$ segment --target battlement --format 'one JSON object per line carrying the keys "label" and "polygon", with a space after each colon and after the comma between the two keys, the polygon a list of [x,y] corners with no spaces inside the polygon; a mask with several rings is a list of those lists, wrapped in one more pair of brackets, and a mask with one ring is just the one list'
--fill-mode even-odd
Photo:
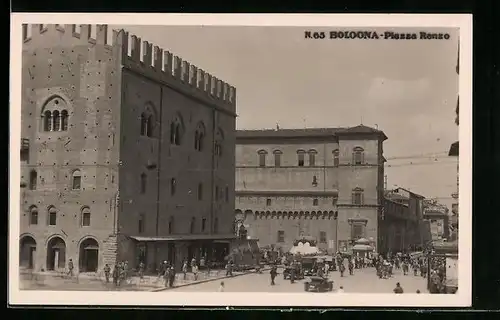
{"label": "battlement", "polygon": [[135,35],[130,35],[126,30],[113,30],[111,38],[108,32],[108,25],[76,25],[72,24],[66,25],[51,24],[47,25],[34,24],[32,25],[23,25],[23,40],[25,48],[34,43],[35,48],[39,44],[47,46],[53,43],[52,39],[57,40],[62,46],[91,45],[102,45],[111,49],[118,49],[121,53],[121,63],[123,67],[151,79],[166,84],[194,97],[220,105],[221,104],[231,106],[229,111],[235,113],[236,95],[236,89],[232,86],[205,71],[160,47],[142,39]]}

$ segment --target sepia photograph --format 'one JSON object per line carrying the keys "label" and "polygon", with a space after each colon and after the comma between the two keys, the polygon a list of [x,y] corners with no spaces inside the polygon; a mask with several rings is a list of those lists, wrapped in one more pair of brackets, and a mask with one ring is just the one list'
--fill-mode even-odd
{"label": "sepia photograph", "polygon": [[471,304],[471,188],[472,40],[470,15],[341,15],[16,14],[12,16],[9,223],[9,295],[11,304],[77,305],[314,306],[466,306]]}

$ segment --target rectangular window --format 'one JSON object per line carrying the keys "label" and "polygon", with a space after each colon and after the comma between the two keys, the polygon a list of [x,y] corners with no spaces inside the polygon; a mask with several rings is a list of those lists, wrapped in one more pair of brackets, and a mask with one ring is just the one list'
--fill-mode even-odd
{"label": "rectangular window", "polygon": [[285,241],[285,232],[281,230],[279,232],[278,230],[277,237],[277,242],[280,243],[284,243]]}
{"label": "rectangular window", "polygon": [[303,167],[304,165],[304,155],[303,153],[299,153],[298,156],[298,165],[299,167]]}
{"label": "rectangular window", "polygon": [[203,184],[201,183],[199,183],[198,188],[198,200],[202,200],[203,198]]}
{"label": "rectangular window", "polygon": [[174,178],[172,178],[171,181],[170,189],[171,193],[171,195],[175,195],[176,191],[176,179]]}
{"label": "rectangular window", "polygon": [[261,167],[265,167],[266,165],[266,154],[262,153],[260,154],[259,155],[259,166]]}
{"label": "rectangular window", "polygon": [[266,198],[266,206],[271,206],[272,200],[268,198],[267,200]]}
{"label": "rectangular window", "polygon": [[203,233],[206,229],[206,218],[204,218],[203,217],[201,226],[201,230]]}
{"label": "rectangular window", "polygon": [[73,182],[72,189],[75,190],[80,190],[81,188],[81,176],[74,176],[73,178]]}
{"label": "rectangular window", "polygon": [[309,152],[309,166],[315,166],[315,153],[311,152],[310,154]]}
{"label": "rectangular window", "polygon": [[215,188],[215,200],[219,200],[219,188],[217,185]]}
{"label": "rectangular window", "polygon": [[227,204],[229,201],[229,189],[227,185],[225,188],[225,200]]}
{"label": "rectangular window", "polygon": [[355,191],[357,192],[353,192],[352,197],[352,204],[357,205],[362,205],[363,203],[363,193],[359,191]]}
{"label": "rectangular window", "polygon": [[333,163],[335,167],[338,167],[339,165],[339,152],[338,150],[334,150],[333,153],[333,162],[335,163]]}
{"label": "rectangular window", "polygon": [[32,211],[30,217],[30,224],[33,225],[37,225],[38,223],[38,212],[36,211]]}
{"label": "rectangular window", "polygon": [[322,231],[320,231],[319,240],[320,243],[326,243],[327,241],[326,232]]}
{"label": "rectangular window", "polygon": [[318,206],[319,204],[319,200],[317,199],[313,199],[313,206]]}
{"label": "rectangular window", "polygon": [[145,218],[144,214],[142,214],[139,216],[138,225],[138,233],[143,233],[145,228]]}
{"label": "rectangular window", "polygon": [[281,155],[280,153],[276,153],[274,154],[275,162],[275,167],[280,167],[281,165]]}
{"label": "rectangular window", "polygon": [[51,226],[55,226],[57,223],[57,213],[53,212],[50,212],[49,215],[49,225]]}
{"label": "rectangular window", "polygon": [[90,226],[90,221],[91,217],[90,212],[84,212],[82,218],[82,225],[85,226]]}

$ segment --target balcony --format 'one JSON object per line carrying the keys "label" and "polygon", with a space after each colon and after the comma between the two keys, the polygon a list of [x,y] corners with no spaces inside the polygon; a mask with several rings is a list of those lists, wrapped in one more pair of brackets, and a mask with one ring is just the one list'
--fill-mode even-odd
{"label": "balcony", "polygon": [[25,138],[21,138],[21,151],[24,151],[29,149],[29,139]]}

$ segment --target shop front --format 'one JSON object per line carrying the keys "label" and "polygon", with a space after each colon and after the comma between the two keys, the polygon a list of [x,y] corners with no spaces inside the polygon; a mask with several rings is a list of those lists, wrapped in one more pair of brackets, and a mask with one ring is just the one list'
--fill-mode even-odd
{"label": "shop front", "polygon": [[227,235],[177,235],[161,237],[137,237],[139,236],[129,237],[136,241],[136,264],[142,262],[146,265],[148,270],[156,270],[160,264],[166,261],[169,264],[180,270],[184,261],[191,262],[194,258],[199,265],[201,260],[218,266],[223,264],[225,256],[229,253],[230,244],[235,239],[235,235],[231,234]]}

